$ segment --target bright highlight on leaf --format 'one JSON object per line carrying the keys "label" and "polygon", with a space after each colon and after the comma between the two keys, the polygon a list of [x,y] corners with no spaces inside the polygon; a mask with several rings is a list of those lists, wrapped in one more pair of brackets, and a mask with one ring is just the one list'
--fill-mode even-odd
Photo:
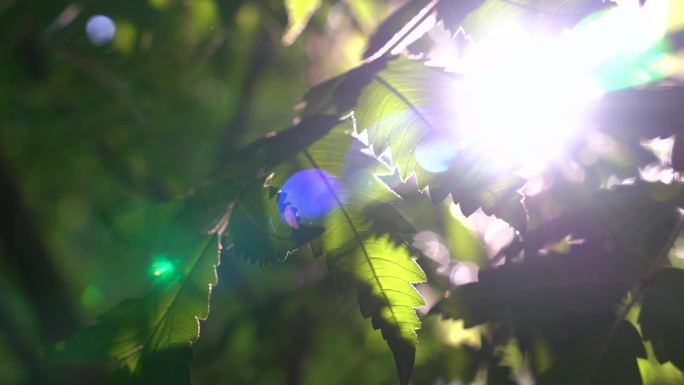
{"label": "bright highlight on leaf", "polygon": [[474,149],[490,160],[493,165],[536,170],[558,155],[566,144],[587,124],[586,118],[589,108],[604,92],[654,81],[664,76],[656,70],[666,24],[667,2],[653,1],[643,8],[617,7],[603,13],[556,38],[544,37],[522,25],[501,26],[485,38],[470,45],[457,68],[465,75],[463,80],[453,83],[451,97],[457,105],[458,115],[452,124],[460,139],[459,147]]}

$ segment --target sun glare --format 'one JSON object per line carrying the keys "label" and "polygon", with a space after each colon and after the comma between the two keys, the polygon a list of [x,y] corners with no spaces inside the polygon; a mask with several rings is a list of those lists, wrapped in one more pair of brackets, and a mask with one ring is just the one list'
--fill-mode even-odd
{"label": "sun glare", "polygon": [[546,37],[518,26],[501,27],[486,38],[469,45],[458,64],[458,70],[465,76],[453,86],[451,98],[458,104],[458,117],[454,125],[461,140],[459,147],[468,147],[486,155],[494,166],[513,167],[526,170],[537,170],[563,151],[563,147],[585,126],[586,112],[605,92],[657,80],[663,76],[654,69],[663,50],[662,42],[665,32],[667,13],[667,1],[653,0],[644,7],[621,6],[590,18],[574,29],[554,38]]}

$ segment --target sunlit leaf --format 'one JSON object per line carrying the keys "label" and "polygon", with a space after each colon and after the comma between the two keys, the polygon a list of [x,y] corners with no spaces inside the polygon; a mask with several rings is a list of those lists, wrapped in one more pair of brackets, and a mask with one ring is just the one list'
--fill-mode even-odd
{"label": "sunlit leaf", "polygon": [[356,233],[348,244],[331,249],[328,261],[329,268],[335,275],[338,288],[356,288],[362,315],[371,318],[374,328],[380,329],[393,352],[398,370],[401,384],[407,384],[412,370],[417,340],[416,330],[420,328],[420,323],[414,309],[424,305],[423,299],[412,284],[425,281],[425,276],[406,246],[392,240],[387,236],[362,238],[358,233],[359,229],[349,229],[345,231]]}
{"label": "sunlit leaf", "polygon": [[[613,1],[595,0],[483,0],[482,5],[469,14],[463,19],[460,13],[452,13],[460,17],[444,17],[447,28],[453,32],[457,31],[460,26],[464,27],[465,32],[477,39],[500,27],[523,26],[534,26],[538,32],[556,34],[562,32],[564,28],[571,27],[586,17],[596,12],[615,6]],[[461,3],[456,0],[447,1],[447,3]]]}
{"label": "sunlit leaf", "polygon": [[[238,184],[225,180],[203,187],[183,200],[177,200],[155,207],[147,216],[170,211],[174,213],[169,223],[159,223],[159,229],[150,229],[150,233],[156,233],[153,239],[158,241],[154,248],[157,252],[150,269],[150,274],[155,286],[149,294],[143,297],[124,300],[98,317],[98,322],[57,345],[51,354],[56,360],[78,363],[117,363],[123,366],[114,375],[114,383],[118,377],[126,378],[125,383],[149,383],[149,377],[153,376],[160,363],[182,367],[186,366],[192,354],[184,351],[199,337],[199,320],[206,319],[209,313],[209,302],[212,286],[217,284],[216,267],[219,263],[220,237],[227,225],[226,221],[238,192]],[[175,378],[180,385],[190,383],[187,370],[184,383],[182,375]],[[182,362],[175,362],[176,358],[182,358]],[[158,216],[163,220],[169,220],[164,216]]]}
{"label": "sunlit leaf", "polygon": [[99,317],[98,323],[78,333],[71,338],[59,344],[55,350],[56,357],[62,360],[77,362],[93,362],[97,363],[118,362],[125,363],[133,376],[139,375],[141,368],[148,367],[147,359],[152,359],[168,349],[187,347],[199,337],[198,319],[206,319],[209,309],[209,297],[212,285],[217,283],[215,266],[218,262],[219,245],[217,234],[209,234],[184,243],[185,247],[173,250],[183,260],[182,275],[175,280],[158,285],[149,295],[141,298],[125,300]]}
{"label": "sunlit leaf", "polygon": [[451,133],[447,125],[456,107],[456,103],[448,98],[447,89],[459,78],[455,75],[448,73],[440,69],[426,66],[420,61],[398,58],[371,62],[313,88],[304,98],[306,105],[305,114],[326,112],[332,110],[342,113],[353,111],[358,132],[367,130],[369,143],[373,145],[374,152],[379,155],[390,148],[393,166],[397,167],[403,180],[416,173],[420,187],[426,186],[430,172],[421,167],[416,157],[419,143],[431,135],[445,135],[444,140],[449,140]]}
{"label": "sunlit leaf", "polygon": [[282,38],[283,45],[288,45],[292,44],[306,27],[311,17],[321,5],[321,0],[284,0],[288,15],[288,24],[287,29]]}
{"label": "sunlit leaf", "polygon": [[353,137],[348,125],[342,125],[311,146],[294,160],[276,168],[270,183],[280,186],[279,191],[273,189],[270,194],[280,197],[278,210],[280,218],[279,226],[296,229],[302,226],[319,226],[324,229],[318,238],[311,240],[313,253],[327,255],[330,272],[335,274],[338,289],[356,289],[363,316],[371,317],[374,327],[380,329],[393,352],[402,384],[407,383],[412,369],[417,338],[416,331],[420,325],[414,309],[424,303],[412,284],[424,281],[424,274],[414,261],[410,251],[400,238],[390,238],[389,233],[398,236],[415,230],[390,204],[399,198],[374,175],[387,172],[387,167],[372,156],[365,145]]}

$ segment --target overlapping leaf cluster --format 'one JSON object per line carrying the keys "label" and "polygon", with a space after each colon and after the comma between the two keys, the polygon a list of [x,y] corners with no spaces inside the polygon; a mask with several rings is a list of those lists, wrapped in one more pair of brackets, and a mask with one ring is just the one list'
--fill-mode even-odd
{"label": "overlapping leaf cluster", "polygon": [[[188,383],[189,346],[198,338],[198,320],[207,317],[209,296],[220,256],[267,264],[281,262],[296,251],[324,257],[340,291],[355,290],[362,315],[380,330],[393,353],[401,384],[409,383],[421,324],[415,309],[425,304],[414,285],[427,279],[409,242],[416,229],[396,210],[401,198],[380,179],[393,174],[403,181],[415,177],[418,189],[428,191],[435,205],[450,198],[466,217],[477,211],[504,220],[516,230],[515,241],[502,252],[503,266],[481,270],[477,282],[453,288],[432,312],[463,320],[468,327],[487,323],[491,332],[483,336],[482,351],[468,355],[486,363],[491,381],[511,382],[509,370],[501,366],[498,349],[514,341],[523,353],[533,355],[544,345],[548,363],[531,368],[539,384],[641,384],[637,358],[646,356],[644,341],[650,341],[659,361],[670,361],[684,371],[681,318],[684,314],[683,278],[681,271],[667,266],[667,255],[682,226],[676,209],[684,205],[684,191],[679,183],[635,183],[608,189],[601,187],[600,175],[624,173],[625,164],[596,163],[604,170],[576,185],[559,179],[543,193],[523,199],[522,189],[527,181],[513,173],[493,169],[475,154],[459,153],[444,172],[436,173],[422,168],[416,157],[418,146],[437,135],[453,135],[446,125],[457,112],[458,102],[445,97],[444,88],[457,81],[458,76],[417,60],[389,55],[434,13],[452,33],[462,27],[473,33],[491,16],[537,18],[553,15],[553,25],[571,25],[586,14],[610,5],[601,1],[575,1],[529,2],[516,5],[498,1],[410,1],[379,27],[377,34],[370,38],[365,64],[315,87],[305,95],[299,123],[255,142],[221,166],[214,179],[182,201],[172,203],[184,228],[167,234],[168,252],[177,256],[179,276],[160,284],[147,297],[124,301],[101,317],[98,323],[57,346],[53,354],[63,360],[119,363],[112,379],[136,383]],[[595,113],[603,133],[638,149],[640,140],[679,134],[682,127],[681,88],[655,88],[611,94]],[[302,171],[310,172],[312,184],[322,188],[333,207],[320,218],[302,218],[282,189],[288,178]],[[628,310],[641,306],[637,326],[625,320]],[[580,240],[561,251],[556,246],[570,238]],[[158,376],[162,369],[174,366],[182,372]],[[635,177],[643,163],[626,165]],[[313,2],[304,17],[308,19],[318,3]],[[550,176],[557,177],[560,171],[551,169]]]}

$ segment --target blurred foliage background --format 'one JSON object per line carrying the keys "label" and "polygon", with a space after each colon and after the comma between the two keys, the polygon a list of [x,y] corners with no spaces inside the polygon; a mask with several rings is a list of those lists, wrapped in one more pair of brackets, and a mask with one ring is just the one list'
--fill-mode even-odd
{"label": "blurred foliage background", "polygon": [[[206,178],[218,163],[244,144],[294,119],[294,107],[308,87],[358,64],[368,35],[400,3],[395,1],[324,1],[300,36],[290,44],[283,37],[291,28],[283,1],[198,0],[84,1],[40,1],[4,0],[0,2],[0,158],[3,232],[0,259],[0,384],[33,383],[43,349],[87,324],[122,298],[142,295],[154,285],[154,225],[160,218],[150,218],[144,207],[181,195]],[[294,258],[276,268],[260,268],[235,260],[222,260],[219,286],[215,288],[210,321],[203,328],[192,369],[197,383],[272,384],[349,384],[363,377],[366,384],[394,383],[396,375],[390,353],[378,333],[372,331],[355,309],[354,295],[337,296],[322,262]],[[116,27],[111,42],[87,35],[86,24],[95,15],[105,15]],[[104,371],[91,371],[71,379],[72,383],[100,383]]]}
{"label": "blurred foliage background", "polygon": [[[368,39],[380,22],[406,2],[397,0],[265,0],[257,1],[223,0],[50,1],[0,0],[0,232],[0,383],[9,385],[47,383],[102,384],[112,368],[54,364],[44,359],[47,348],[96,320],[96,316],[123,299],[148,293],[174,265],[156,251],[164,235],[155,226],[174,217],[154,208],[158,203],[184,196],[194,187],[211,178],[218,165],[248,143],[292,122],[297,113],[294,108],[309,87],[360,64]],[[303,251],[277,266],[261,267],[233,259],[223,259],[211,302],[211,316],[202,326],[191,367],[194,384],[396,384],[395,364],[382,336],[359,314],[354,294],[338,295],[323,259],[313,259]],[[427,257],[420,260],[432,283],[418,288],[430,306],[447,286],[471,281],[478,268],[497,264],[491,259],[513,238],[511,227],[482,215],[468,220],[452,205],[407,199],[400,211],[420,230],[415,245]],[[529,362],[514,344],[497,351],[483,344],[480,333],[486,326],[464,329],[463,322],[424,316],[413,379],[413,384],[482,383],[481,365],[489,366],[490,381],[509,385],[511,374],[522,384],[532,383],[528,367],[545,368],[544,352],[537,352],[537,362]],[[644,161],[641,147],[615,150],[622,157],[609,166],[594,166],[585,184],[601,185],[611,175],[628,176]],[[638,362],[644,384],[684,384],[682,373],[671,364],[658,364],[652,351]],[[554,202],[564,202],[563,189],[580,172],[575,169],[561,169]],[[442,28],[431,35],[431,40],[450,39]],[[418,196],[413,185],[401,192]],[[679,266],[682,258],[672,257],[672,264]]]}

